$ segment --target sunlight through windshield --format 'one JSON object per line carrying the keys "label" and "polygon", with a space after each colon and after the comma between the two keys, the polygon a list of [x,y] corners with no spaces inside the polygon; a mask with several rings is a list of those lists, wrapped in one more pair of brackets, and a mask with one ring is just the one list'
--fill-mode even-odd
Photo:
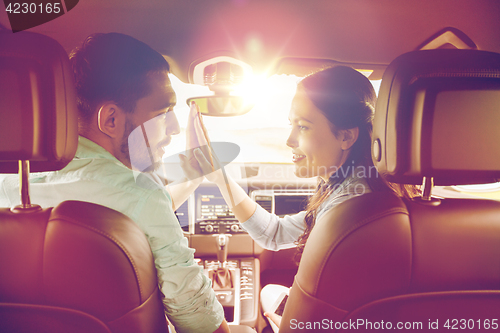
{"label": "sunlight through windshield", "polygon": [[[229,142],[237,144],[241,150],[235,161],[245,163],[257,163],[261,162],[272,163],[292,163],[292,156],[291,149],[285,145],[290,129],[288,115],[299,77],[288,75],[274,75],[270,77],[255,77],[248,81],[236,90],[234,94],[243,96],[255,103],[255,107],[249,112],[243,115],[234,117],[212,117],[204,116],[204,122],[212,142]],[[185,149],[185,129],[189,112],[189,108],[186,103],[186,99],[197,96],[205,96],[213,94],[207,87],[184,83],[171,74],[170,78],[174,89],[177,95],[177,104],[174,110],[181,128],[181,133],[173,137],[171,143],[166,149],[166,155],[171,155],[181,152]],[[372,82],[377,93],[381,80]]]}

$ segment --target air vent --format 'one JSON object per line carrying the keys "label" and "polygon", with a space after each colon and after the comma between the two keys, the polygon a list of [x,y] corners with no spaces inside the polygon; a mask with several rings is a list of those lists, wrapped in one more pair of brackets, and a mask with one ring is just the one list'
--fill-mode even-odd
{"label": "air vent", "polygon": [[175,212],[175,214],[181,226],[184,231],[188,231],[189,225],[188,205],[188,201],[185,201]]}
{"label": "air vent", "polygon": [[256,203],[258,204],[267,211],[271,213],[272,213],[272,202],[273,204],[272,196],[257,195],[255,198]]}
{"label": "air vent", "polygon": [[242,166],[241,169],[242,177],[247,178],[249,178],[257,176],[259,173],[259,166],[257,165],[253,166]]}

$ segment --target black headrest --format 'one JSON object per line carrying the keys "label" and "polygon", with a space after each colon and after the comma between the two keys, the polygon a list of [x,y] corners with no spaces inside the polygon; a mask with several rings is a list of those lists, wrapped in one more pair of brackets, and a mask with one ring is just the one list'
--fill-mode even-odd
{"label": "black headrest", "polygon": [[422,184],[422,177],[433,177],[436,185],[468,184],[493,182],[500,178],[500,54],[475,50],[442,49],[411,52],[400,56],[391,63],[384,73],[375,113],[372,153],[373,161],[378,169],[388,180],[399,183]]}
{"label": "black headrest", "polygon": [[31,171],[45,171],[62,169],[72,159],[76,151],[78,137],[76,95],[71,68],[67,54],[60,44],[47,36],[24,32],[17,33],[3,32],[0,36],[0,173],[16,173],[18,169],[18,160],[31,160]]}

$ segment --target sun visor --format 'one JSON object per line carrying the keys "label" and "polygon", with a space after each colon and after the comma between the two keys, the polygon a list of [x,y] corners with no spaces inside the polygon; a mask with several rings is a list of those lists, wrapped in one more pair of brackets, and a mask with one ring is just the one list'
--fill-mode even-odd
{"label": "sun visor", "polygon": [[376,107],[372,148],[372,158],[380,173],[386,176],[388,180],[399,183],[421,184],[423,177],[433,177],[435,185],[452,185],[495,182],[500,178],[500,54],[475,50],[464,50],[446,49],[409,52],[395,59],[388,67],[384,73]]}
{"label": "sun visor", "polygon": [[18,160],[30,160],[31,171],[40,171],[59,170],[69,163],[75,154],[78,140],[76,96],[72,73],[67,54],[59,43],[46,36],[25,32],[16,33],[6,32],[0,34],[0,173],[18,173]]}

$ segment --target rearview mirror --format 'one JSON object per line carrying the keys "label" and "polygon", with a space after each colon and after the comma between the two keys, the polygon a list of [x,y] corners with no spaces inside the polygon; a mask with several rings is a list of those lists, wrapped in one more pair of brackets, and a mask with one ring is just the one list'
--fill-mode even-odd
{"label": "rearview mirror", "polygon": [[203,97],[195,97],[187,99],[187,104],[190,105],[192,101],[198,105],[200,113],[207,116],[226,117],[230,117],[235,116],[242,115],[246,113],[252,109],[254,105],[246,103],[243,97],[237,96],[205,96]]}

